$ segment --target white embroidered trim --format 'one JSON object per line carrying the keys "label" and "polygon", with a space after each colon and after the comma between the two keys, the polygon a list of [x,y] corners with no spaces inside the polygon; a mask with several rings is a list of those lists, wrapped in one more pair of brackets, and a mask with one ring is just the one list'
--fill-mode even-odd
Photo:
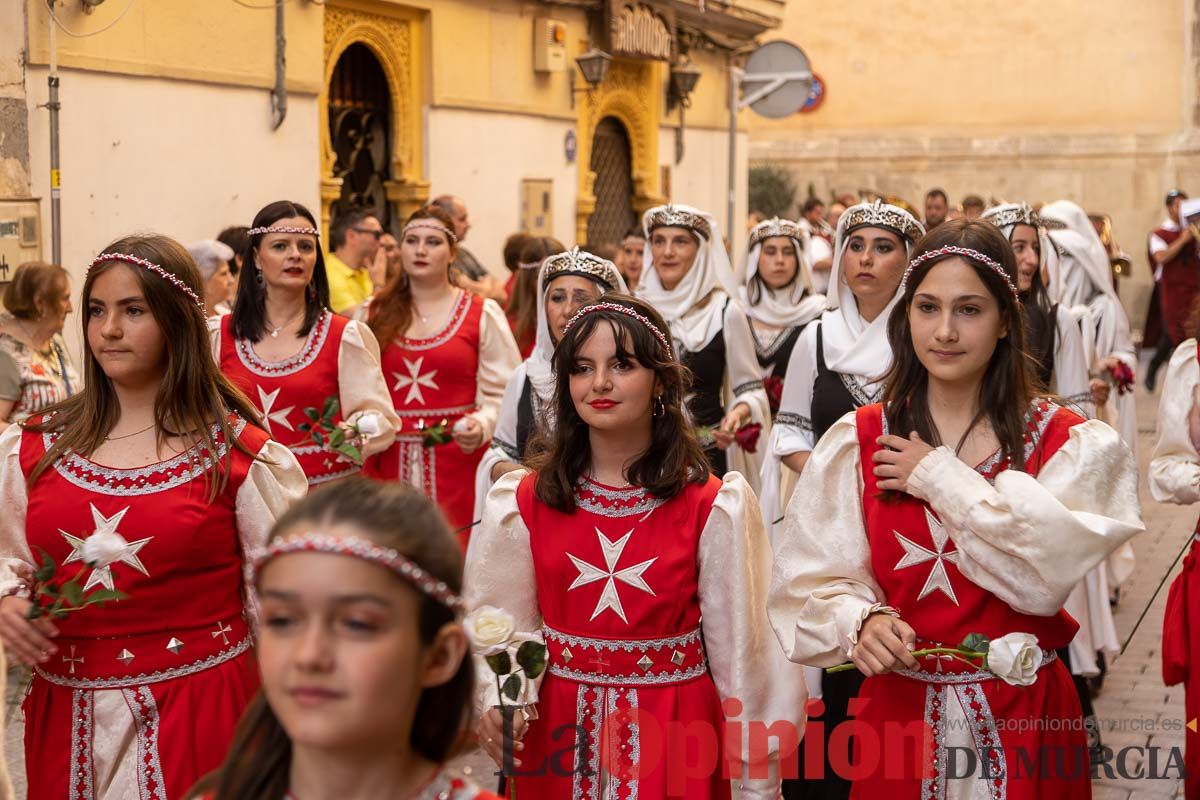
{"label": "white embroidered trim", "polygon": [[706,674],[708,669],[706,656],[702,663],[684,670],[676,670],[672,672],[642,675],[606,674],[601,675],[575,670],[556,664],[551,664],[548,669],[550,673],[562,678],[585,684],[629,686],[664,685],[684,682]]}
{"label": "white embroidered trim", "polygon": [[92,743],[94,736],[94,700],[92,692],[83,690],[74,690],[72,698],[72,726],[70,780],[68,797],[72,800],[94,800],[93,775],[94,771]]}
{"label": "white embroidered trim", "polygon": [[[582,782],[585,777],[584,773],[593,768],[591,764],[585,767],[581,761],[585,752],[589,756],[595,753],[597,748],[592,747],[591,736],[587,729],[587,692],[600,690],[584,685],[579,685],[577,689],[576,724],[576,736],[583,734],[588,735],[589,740],[587,745],[581,747],[579,742],[575,742],[574,753],[574,762],[572,772],[572,798],[584,798]],[[595,796],[590,791],[588,797]],[[594,770],[587,777],[595,774]]]}
{"label": "white embroidered trim", "polygon": [[40,667],[35,668],[38,675],[51,683],[75,689],[122,689],[138,687],[195,674],[219,665],[236,657],[247,651],[251,645],[251,639],[249,635],[230,648],[191,664],[150,673],[141,673],[135,676],[111,678],[75,679],[44,672]]}
{"label": "white embroidered trim", "polygon": [[[973,684],[989,680],[1001,680],[997,675],[984,671],[979,671],[955,673],[928,672],[920,670],[905,670],[893,670],[895,674],[925,683],[959,685]],[[1043,650],[1043,660],[1038,669],[1039,672],[1057,659],[1057,653],[1052,650]]]}
{"label": "white embroidered trim", "polygon": [[155,699],[151,691],[145,685],[134,688],[122,690],[134,719],[138,746],[138,775],[140,791],[140,800],[166,800],[167,796],[159,752],[160,719]]}
{"label": "white embroidered trim", "polygon": [[947,761],[945,712],[950,690],[949,687],[938,688],[931,685],[926,689],[925,714],[924,718],[926,726],[932,731],[934,749],[933,774],[922,781],[921,800],[944,800],[946,793],[946,773]]}
{"label": "white embroidered trim", "polygon": [[589,648],[598,651],[619,651],[632,652],[651,649],[658,650],[669,648],[681,648],[699,642],[702,632],[699,627],[679,636],[651,639],[597,639],[572,635],[561,632],[547,626],[542,626],[547,641],[564,644],[574,647]]}
{"label": "white embroidered trim", "polygon": [[791,412],[779,412],[776,416],[775,421],[775,425],[785,425],[795,427],[805,432],[812,433],[813,429],[812,423],[810,418]]}
{"label": "white embroidered trim", "polygon": [[843,373],[836,373],[839,377],[850,394],[856,406],[859,407],[869,405],[878,401],[882,395],[883,385],[876,386],[876,389],[869,393],[851,376]]}
{"label": "white embroidered trim", "polygon": [[[784,328],[775,333],[774,337],[764,342],[752,319],[749,322],[753,336],[757,356],[761,365],[765,361],[769,361],[786,341],[791,334],[798,326],[793,326]],[[771,331],[764,331],[763,334],[770,336]]]}
{"label": "white embroidered trim", "polygon": [[395,341],[399,347],[409,351],[421,351],[433,349],[444,344],[457,333],[465,320],[470,306],[470,292],[463,291],[456,305],[446,326],[439,332],[430,337],[422,339],[410,339],[403,337],[397,337]]}
{"label": "white embroidered trim", "polygon": [[446,408],[433,408],[395,409],[395,413],[401,417],[425,417],[448,416],[464,414],[472,412],[476,408],[476,404],[468,404],[459,406]]}
{"label": "white embroidered trim", "polygon": [[326,310],[313,326],[306,338],[305,343],[295,356],[275,362],[265,361],[255,354],[249,342],[241,339],[235,340],[234,347],[242,363],[251,373],[263,377],[276,378],[294,374],[311,365],[323,348],[331,325],[332,312]]}
{"label": "white embroidered trim", "polygon": [[[1002,745],[996,721],[981,685],[976,684],[958,685],[953,687],[966,718],[969,724],[976,752],[980,760],[979,766],[984,776],[995,776],[985,781],[989,789],[991,800],[1007,800],[1007,780]],[[982,763],[985,758],[989,760],[986,768]]]}

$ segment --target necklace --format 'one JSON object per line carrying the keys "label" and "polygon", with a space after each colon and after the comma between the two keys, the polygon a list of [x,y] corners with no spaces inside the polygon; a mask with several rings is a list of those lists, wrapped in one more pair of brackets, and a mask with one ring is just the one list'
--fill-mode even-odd
{"label": "necklace", "polygon": [[[290,325],[303,314],[305,309],[302,309],[300,313],[292,316],[284,324],[272,328],[269,335],[273,338],[277,338],[282,329]],[[268,319],[267,324],[268,327],[272,327],[271,323]]]}
{"label": "necklace", "polygon": [[155,427],[155,423],[151,423],[149,426],[137,431],[119,436],[112,436],[106,437],[105,441],[114,441],[129,438],[143,433],[150,430]]}

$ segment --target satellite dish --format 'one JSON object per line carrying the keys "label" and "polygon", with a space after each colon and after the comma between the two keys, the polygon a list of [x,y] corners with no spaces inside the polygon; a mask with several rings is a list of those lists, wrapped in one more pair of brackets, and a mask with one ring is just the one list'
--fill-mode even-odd
{"label": "satellite dish", "polygon": [[750,106],[755,113],[768,118],[781,118],[790,116],[798,111],[809,98],[812,89],[813,75],[808,57],[800,48],[786,41],[773,41],[760,46],[748,57],[741,80],[744,90],[744,96],[739,105],[743,107]]}

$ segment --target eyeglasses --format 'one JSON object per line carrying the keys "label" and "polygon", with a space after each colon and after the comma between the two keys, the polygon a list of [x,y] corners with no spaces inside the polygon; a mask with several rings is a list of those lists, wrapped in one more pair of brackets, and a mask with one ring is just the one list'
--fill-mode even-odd
{"label": "eyeglasses", "polygon": [[381,230],[366,229],[355,227],[350,229],[359,233],[372,235],[378,241],[386,231]]}

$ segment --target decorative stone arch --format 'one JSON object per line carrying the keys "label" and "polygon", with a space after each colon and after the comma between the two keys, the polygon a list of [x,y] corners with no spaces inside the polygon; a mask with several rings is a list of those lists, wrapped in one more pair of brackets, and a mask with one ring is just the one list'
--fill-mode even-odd
{"label": "decorative stone arch", "polygon": [[591,168],[592,145],[596,126],[604,117],[613,117],[625,127],[630,143],[633,189],[632,206],[640,214],[650,207],[666,202],[659,192],[658,138],[661,115],[661,82],[657,63],[615,60],[604,82],[591,92],[584,95],[579,107],[578,122],[578,142],[579,188],[576,205],[576,241],[581,244],[588,241],[588,221],[596,207],[595,187],[596,175]]}
{"label": "decorative stone arch", "polygon": [[319,96],[319,139],[321,170],[321,224],[326,237],[329,231],[331,206],[341,194],[341,181],[333,172],[336,158],[329,133],[329,86],[338,61],[345,50],[355,43],[365,45],[379,62],[387,79],[392,103],[391,151],[391,179],[384,182],[385,192],[402,219],[429,200],[430,185],[423,175],[421,110],[422,62],[418,56],[422,52],[423,16],[398,11],[394,17],[330,5],[326,6],[324,17],[324,78]]}

